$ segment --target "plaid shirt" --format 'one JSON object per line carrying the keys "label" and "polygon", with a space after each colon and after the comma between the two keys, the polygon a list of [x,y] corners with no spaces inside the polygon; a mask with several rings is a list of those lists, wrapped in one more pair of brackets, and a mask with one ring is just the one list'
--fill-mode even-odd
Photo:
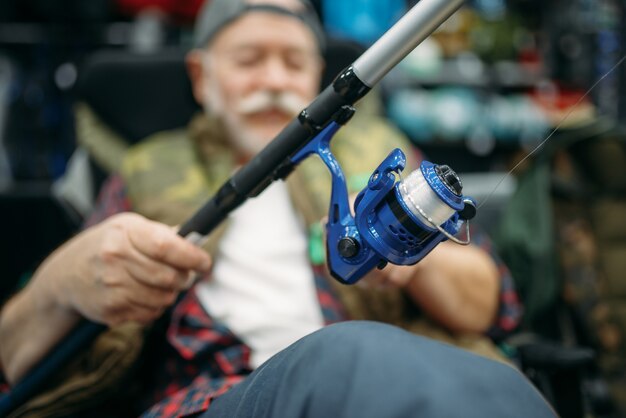
{"label": "plaid shirt", "polygon": [[[143,417],[179,417],[192,416],[206,410],[214,399],[245,378],[252,371],[249,365],[250,349],[224,325],[213,320],[202,307],[192,288],[175,307],[166,334],[166,347],[161,347],[164,358],[160,359],[159,368],[144,398],[138,401],[141,406],[153,406],[144,413]],[[491,253],[498,264],[501,275],[501,285],[499,315],[489,335],[497,337],[505,335],[517,327],[521,314],[521,307],[514,288],[512,279],[506,268],[493,252],[490,242],[486,237],[474,234],[473,242]],[[113,176],[105,185],[102,191],[98,208],[87,224],[94,224],[116,213],[132,209],[121,178]],[[325,323],[329,324],[348,319],[345,311],[327,280],[322,268],[314,267],[317,294]]]}

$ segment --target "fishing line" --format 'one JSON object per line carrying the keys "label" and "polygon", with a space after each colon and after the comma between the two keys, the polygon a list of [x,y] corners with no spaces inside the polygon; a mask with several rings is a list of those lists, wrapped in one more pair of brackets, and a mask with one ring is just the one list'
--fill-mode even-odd
{"label": "fishing line", "polygon": [[597,86],[600,83],[614,71],[626,58],[626,54],[610,69],[591,86],[578,100],[570,109],[567,113],[559,122],[555,128],[533,149],[523,158],[508,172],[500,179],[493,189],[483,201],[478,204],[477,208],[479,209],[494,195],[496,191],[505,180],[513,174],[513,172],[532,156],[536,154],[564,124],[568,120],[571,115],[590,94]]}

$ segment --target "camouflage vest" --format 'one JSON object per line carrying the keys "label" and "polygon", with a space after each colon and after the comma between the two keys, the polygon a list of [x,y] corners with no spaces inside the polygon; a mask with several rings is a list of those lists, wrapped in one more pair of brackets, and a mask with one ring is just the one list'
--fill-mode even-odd
{"label": "camouflage vest", "polygon": [[[187,130],[161,133],[130,149],[122,165],[122,173],[134,209],[146,217],[172,225],[180,224],[193,214],[231,175],[236,166],[236,157],[227,145],[228,141],[223,129],[217,121],[198,114]],[[423,317],[402,291],[395,289],[374,289],[358,286],[344,286],[329,277],[329,281],[351,318],[381,321],[397,325],[414,332],[448,342],[494,358],[499,358],[499,354],[489,340],[481,336],[463,336],[453,335]],[[406,174],[418,167],[417,156],[409,151],[413,148],[400,133],[379,117],[366,112],[357,113],[353,120],[341,128],[331,144],[333,153],[340,163],[347,179],[349,194],[358,193],[366,184],[370,175],[393,148],[401,148],[406,152],[408,161]],[[301,215],[309,230],[309,254],[312,264],[321,265],[325,263],[321,220],[327,215],[331,188],[330,174],[320,159],[314,156],[302,162],[286,181],[295,207]],[[224,222],[211,236],[205,248],[214,255],[220,238],[229,222]]]}

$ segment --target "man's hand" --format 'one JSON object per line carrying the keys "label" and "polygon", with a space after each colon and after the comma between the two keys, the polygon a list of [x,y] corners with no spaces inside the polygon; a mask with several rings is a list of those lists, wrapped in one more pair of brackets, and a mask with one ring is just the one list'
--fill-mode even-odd
{"label": "man's hand", "polygon": [[376,269],[372,270],[356,283],[357,286],[368,287],[376,289],[396,288],[405,289],[409,283],[418,273],[419,268],[417,265],[411,266],[402,266],[389,263],[383,270]]}
{"label": "man's hand", "polygon": [[[417,264],[410,266],[401,266],[389,264],[382,270],[375,269],[363,277],[356,285],[377,289],[393,287],[402,289],[424,313],[450,331],[460,333],[482,333],[491,326],[495,318],[499,301],[500,277],[495,263],[488,253],[474,245],[464,246],[447,241],[439,244]],[[354,204],[357,195],[352,193],[349,197],[351,210],[354,217]],[[326,225],[326,219],[321,219],[322,224]]]}
{"label": "man's hand", "polygon": [[449,242],[443,242],[436,247],[418,263],[412,266],[400,266],[389,264],[382,270],[374,270],[364,277],[357,285],[378,288],[395,287],[403,289],[409,296],[426,314],[452,332],[484,332],[493,322],[498,304],[499,276],[494,262],[484,251],[474,246],[462,246]]}
{"label": "man's hand", "polygon": [[50,267],[60,269],[51,282],[60,303],[67,308],[74,309],[84,317],[113,326],[128,321],[148,323],[159,317],[163,310],[173,303],[181,290],[188,286],[190,274],[194,272],[208,272],[211,264],[209,255],[176,234],[175,230],[162,224],[150,221],[138,215],[127,213],[114,216],[80,235],[56,252]]}
{"label": "man's hand", "polygon": [[173,303],[180,291],[188,285],[188,277],[194,272],[208,272],[211,265],[210,257],[204,251],[177,235],[174,229],[134,214],[127,213],[117,215],[79,234],[55,251],[39,268],[28,285],[5,305],[0,317],[0,365],[9,383],[16,381],[54,345],[75,326],[82,317],[112,326],[131,320],[146,324],[158,318],[164,309]]}

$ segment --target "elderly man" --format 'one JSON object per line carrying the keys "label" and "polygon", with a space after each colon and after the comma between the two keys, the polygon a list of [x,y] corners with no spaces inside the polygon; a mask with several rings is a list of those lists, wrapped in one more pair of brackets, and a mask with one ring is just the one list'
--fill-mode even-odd
{"label": "elderly man", "polygon": [[[412,329],[408,314],[431,318],[443,330],[456,335],[481,334],[495,323],[509,329],[515,321],[498,314],[499,295],[507,290],[495,260],[480,248],[442,244],[417,266],[384,268],[357,287],[341,287],[328,278],[321,262],[307,251],[315,245],[314,232],[326,210],[329,190],[323,166],[310,158],[285,182],[275,183],[257,198],[247,201],[211,239],[205,248],[214,258],[180,238],[170,226],[182,223],[237,168],[261,149],[316,95],[323,63],[319,55],[324,44],[322,30],[307,0],[212,0],[198,18],[194,48],[187,57],[195,98],[206,108],[206,114],[195,118],[187,131],[161,133],[130,150],[119,175],[110,179],[101,196],[103,204],[93,218],[94,223],[111,214],[132,209],[139,214],[118,214],[84,231],[53,254],[36,273],[28,286],[7,303],[0,317],[0,358],[5,379],[14,383],[83,317],[112,326],[79,364],[72,365],[55,384],[48,397],[34,407],[51,414],[97,407],[100,412],[121,394],[111,392],[132,377],[141,383],[124,392],[133,399],[127,411],[134,415],[153,404],[146,416],[194,416],[208,409],[207,416],[313,416],[317,417],[444,416],[552,416],[551,409],[515,369],[414,335],[385,324],[357,321],[325,326],[349,318],[383,320]],[[360,182],[393,147],[409,148],[396,132],[374,116],[367,115],[343,128],[336,140],[335,152],[345,168],[352,193],[360,190]],[[175,307],[165,326],[136,326],[152,324],[189,284],[191,271],[204,275]],[[417,157],[410,154],[410,169],[417,166]]]}

